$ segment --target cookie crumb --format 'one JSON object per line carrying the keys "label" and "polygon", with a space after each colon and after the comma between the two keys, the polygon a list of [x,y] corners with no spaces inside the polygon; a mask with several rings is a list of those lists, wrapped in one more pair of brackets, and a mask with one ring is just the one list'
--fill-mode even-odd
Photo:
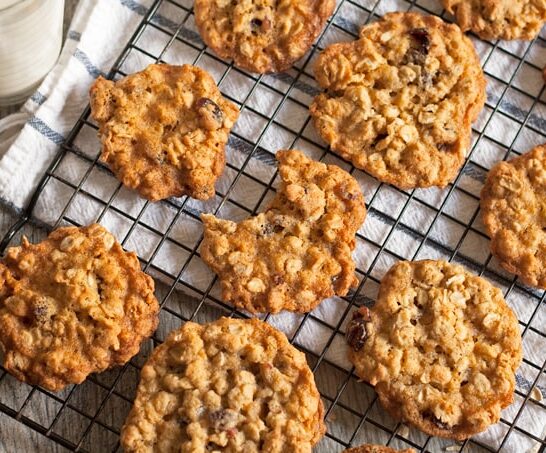
{"label": "cookie crumb", "polygon": [[400,427],[399,431],[398,429],[398,434],[404,438],[408,438],[410,431],[408,426],[404,424],[403,423]]}
{"label": "cookie crumb", "polygon": [[537,401],[540,402],[543,400],[543,395],[540,389],[539,388],[535,386],[532,390],[531,393],[531,397]]}

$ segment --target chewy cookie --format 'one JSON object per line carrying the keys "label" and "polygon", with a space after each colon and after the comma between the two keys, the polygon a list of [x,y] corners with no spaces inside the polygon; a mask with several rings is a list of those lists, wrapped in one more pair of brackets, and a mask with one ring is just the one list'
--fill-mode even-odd
{"label": "chewy cookie", "polygon": [[486,230],[491,239],[491,249],[493,254],[507,271],[516,274],[527,284],[546,289],[546,145],[541,145],[527,153],[508,162],[500,162],[490,170],[481,193],[480,205]]}
{"label": "chewy cookie", "polygon": [[476,119],[484,104],[486,83],[477,55],[471,42],[456,25],[450,25],[435,17],[412,13],[390,13],[377,22],[363,27],[358,40],[348,43],[337,43],[326,48],[318,58],[315,68],[315,77],[325,92],[316,97],[310,108],[315,126],[322,137],[336,153],[378,179],[404,189],[419,187],[444,186],[454,179],[463,162],[470,143],[471,125]]}
{"label": "chewy cookie", "polygon": [[142,196],[153,201],[184,195],[199,199],[207,199],[214,196],[214,184],[223,171],[225,163],[225,148],[229,133],[239,114],[237,106],[223,98],[212,77],[202,69],[192,66],[150,65],[144,71],[130,75],[116,82],[99,77],[90,89],[90,102],[92,115],[99,125],[99,133],[102,144],[101,158],[124,185],[135,190]]}
{"label": "chewy cookie", "polygon": [[512,402],[515,385],[515,372],[520,363],[522,355],[521,337],[516,316],[504,301],[501,291],[480,277],[472,275],[460,266],[441,261],[399,262],[391,268],[382,280],[376,305],[370,310],[362,306],[347,327],[347,337],[350,347],[349,356],[359,377],[374,386],[383,407],[395,418],[404,420],[430,435],[462,440],[482,431],[499,420],[501,411]]}
{"label": "chewy cookie", "polygon": [[355,246],[355,235],[364,220],[366,212],[363,197],[357,181],[348,173],[336,166],[313,161],[297,150],[277,152],[281,182],[275,198],[264,212],[238,223],[220,219],[208,214],[203,214],[204,238],[201,249],[201,257],[219,276],[222,288],[223,298],[238,307],[253,312],[278,312],[282,309],[299,312],[309,312],[325,298],[335,295],[345,296],[349,289],[356,284],[355,267],[351,254]]}
{"label": "chewy cookie", "polygon": [[37,244],[31,244],[24,238],[20,247],[9,248],[0,263],[0,345],[4,355],[4,367],[19,380],[55,391],[62,390],[66,385],[82,383],[90,373],[103,371],[111,366],[124,364],[138,352],[142,341],[151,335],[157,326],[159,306],[154,296],[154,284],[152,278],[142,272],[136,254],[125,252],[109,232],[99,225],[95,224],[83,228],[69,227],[57,229],[45,240]]}
{"label": "chewy cookie", "polygon": [[345,453],[415,453],[415,450],[410,448],[401,450],[397,450],[390,447],[379,445],[365,444],[367,445],[363,445],[345,450]]}
{"label": "chewy cookie", "polygon": [[327,19],[332,13],[335,6],[335,0],[247,0],[235,2],[227,0],[196,0],[194,6],[196,24],[205,43],[222,58],[227,59],[232,58],[237,66],[255,73],[282,72],[286,70],[308,50],[323,28]]}
{"label": "chewy cookie", "polygon": [[121,432],[121,443],[126,453],[183,451],[188,452],[222,451],[227,452],[310,452],[325,432],[322,402],[304,354],[290,345],[285,335],[264,322],[256,319],[243,320],[223,318],[203,326],[189,321],[180,329],[171,333],[164,344],[155,349],[142,371],[134,405]]}
{"label": "chewy cookie", "polygon": [[444,8],[451,14],[455,15],[458,24],[465,31],[470,30],[483,39],[497,39],[512,40],[517,39],[530,40],[537,36],[546,20],[546,0],[442,0]]}

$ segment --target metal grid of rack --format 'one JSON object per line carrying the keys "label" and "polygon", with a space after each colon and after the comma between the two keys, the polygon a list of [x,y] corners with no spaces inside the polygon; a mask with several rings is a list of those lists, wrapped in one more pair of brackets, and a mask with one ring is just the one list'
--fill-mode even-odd
{"label": "metal grid of rack", "polygon": [[[522,153],[532,144],[546,141],[544,90],[539,65],[546,60],[546,42],[541,36],[532,42],[512,43],[475,41],[488,79],[488,101],[474,131],[474,141],[466,162],[455,182],[445,189],[403,191],[384,185],[339,160],[314,134],[306,110],[317,88],[312,79],[312,62],[318,51],[330,42],[355,39],[359,26],[393,10],[417,10],[446,17],[436,1],[341,0],[313,50],[284,75],[253,76],[217,58],[200,40],[193,23],[192,1],[181,0],[155,0],[108,75],[115,79],[125,75],[126,62],[137,59],[142,66],[154,62],[176,63],[176,47],[184,47],[194,58],[186,62],[211,70],[224,94],[241,106],[241,121],[250,131],[235,127],[230,140],[226,175],[212,203],[203,206],[185,197],[154,204],[130,197],[130,204],[118,202],[128,196],[98,159],[98,142],[88,151],[79,145],[97,132],[86,108],[42,180],[27,209],[4,237],[0,250],[18,242],[21,229],[32,220],[33,208],[49,185],[62,186],[67,199],[54,227],[106,221],[108,215],[124,221],[127,227],[118,237],[125,247],[136,247],[144,269],[162,281],[157,292],[162,307],[160,328],[138,356],[125,366],[89,378],[85,383],[55,394],[17,382],[0,368],[0,410],[71,451],[119,451],[118,433],[132,402],[140,368],[154,345],[160,343],[168,331],[189,320],[207,322],[221,315],[246,316],[221,301],[215,277],[200,285],[185,277],[199,261],[199,212],[203,210],[241,218],[257,213],[274,191],[276,180],[274,150],[268,148],[270,133],[282,138],[286,146],[304,149],[316,158],[346,167],[363,184],[369,213],[364,227],[357,236],[358,246],[365,248],[365,258],[358,261],[359,287],[336,305],[333,318],[314,312],[297,317],[297,325],[288,335],[290,341],[307,354],[326,408],[327,433],[316,450],[329,452],[371,441],[399,448],[412,447],[419,451],[544,451],[546,444],[545,433],[530,428],[529,417],[546,420],[546,405],[542,400],[546,393],[546,347],[546,322],[545,293],[522,285],[516,278],[503,272],[488,252],[488,240],[479,221],[479,191],[489,167],[497,161]],[[525,352],[514,404],[504,413],[493,440],[485,434],[461,443],[433,438],[395,421],[383,412],[371,387],[358,381],[349,365],[342,363],[332,351],[342,349],[344,328],[355,306],[372,304],[382,274],[396,260],[437,257],[459,262],[501,287],[520,320]],[[165,247],[178,251],[179,260],[170,268],[155,263]],[[97,208],[89,212],[90,220],[70,209],[81,196]],[[323,336],[319,345],[308,346],[299,334],[310,326]],[[148,234],[157,238],[150,250],[138,251],[137,235]],[[164,39],[161,48],[146,48],[144,36],[151,33]],[[194,226],[194,234],[175,234],[182,221]],[[240,196],[242,181],[255,195],[252,202]],[[83,169],[80,173],[67,177],[62,171],[67,165]],[[89,183],[94,178],[106,178],[97,193]],[[268,97],[274,100],[265,108],[255,99]],[[153,219],[160,214],[167,221],[160,227]],[[285,114],[288,108],[298,112],[296,116]]]}

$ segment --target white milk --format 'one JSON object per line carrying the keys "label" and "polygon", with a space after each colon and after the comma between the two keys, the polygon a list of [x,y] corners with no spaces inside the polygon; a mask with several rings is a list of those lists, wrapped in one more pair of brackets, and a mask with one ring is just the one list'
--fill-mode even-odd
{"label": "white milk", "polygon": [[62,42],[62,29],[64,10],[64,0],[0,0],[0,105],[8,105],[24,101],[33,91],[54,65],[59,55]]}

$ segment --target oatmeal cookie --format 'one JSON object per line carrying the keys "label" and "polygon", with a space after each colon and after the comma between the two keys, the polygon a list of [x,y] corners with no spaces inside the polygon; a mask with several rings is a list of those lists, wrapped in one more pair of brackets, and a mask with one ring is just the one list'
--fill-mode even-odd
{"label": "oatmeal cookie", "polygon": [[347,337],[350,348],[349,356],[359,377],[374,386],[383,407],[395,418],[404,420],[430,435],[462,440],[482,431],[499,420],[501,411],[512,402],[515,385],[515,372],[522,359],[521,338],[517,318],[504,300],[501,291],[482,278],[471,274],[461,266],[441,261],[426,260],[413,262],[399,262],[391,268],[382,280],[377,301],[372,310],[362,307],[355,314],[347,329]]}
{"label": "oatmeal cookie", "polygon": [[457,22],[464,31],[470,30],[483,39],[497,39],[512,40],[516,39],[531,40],[539,33],[546,20],[546,0],[442,0],[444,8],[456,17]]}
{"label": "oatmeal cookie", "polygon": [[125,252],[109,232],[99,225],[95,224],[83,228],[69,227],[57,229],[45,240],[37,244],[31,244],[24,238],[20,247],[9,248],[0,263],[0,346],[4,354],[4,367],[19,380],[57,392],[70,384],[80,384],[91,373],[102,371],[114,365],[124,364],[139,351],[141,342],[152,334],[157,327],[159,306],[154,296],[154,284],[152,278],[142,272],[136,254]]}
{"label": "oatmeal cookie", "polygon": [[345,450],[345,453],[415,453],[415,450],[410,448],[401,450],[397,450],[387,446],[367,444]]}
{"label": "oatmeal cookie", "polygon": [[165,343],[157,348],[143,368],[134,405],[122,429],[121,443],[127,453],[180,451],[189,452],[221,451],[226,452],[309,452],[324,434],[323,405],[304,354],[290,345],[285,335],[264,322],[256,319],[245,320],[222,318],[214,322],[204,325],[188,322],[179,330],[171,332]]}
{"label": "oatmeal cookie", "polygon": [[435,17],[411,13],[389,13],[381,20],[362,28],[359,39],[353,42],[332,44],[318,58],[315,68],[315,75],[318,82],[326,91],[315,98],[310,108],[315,126],[322,137],[340,156],[382,181],[404,189],[419,187],[444,186],[453,180],[464,161],[470,142],[472,122],[476,119],[484,104],[486,83],[477,55],[471,42],[456,25],[450,25]]}
{"label": "oatmeal cookie", "polygon": [[288,69],[293,63],[304,55],[320,33],[335,7],[335,0],[248,0],[233,2],[226,0],[196,0],[194,6],[196,24],[205,43],[224,59],[232,58],[237,66],[256,73],[281,72]]}
{"label": "oatmeal cookie", "polygon": [[357,181],[348,173],[336,166],[313,161],[297,150],[277,152],[281,182],[275,198],[264,212],[239,223],[218,219],[212,215],[203,214],[204,229],[204,240],[201,249],[201,257],[220,278],[224,299],[251,312],[278,312],[283,309],[300,312],[309,312],[325,298],[335,295],[345,296],[349,289],[358,283],[351,254],[355,246],[355,233],[364,221],[366,212],[363,197]]}
{"label": "oatmeal cookie", "polygon": [[508,162],[501,162],[491,169],[482,190],[480,204],[486,231],[491,239],[491,249],[493,254],[507,271],[516,274],[527,284],[546,289],[546,145],[541,145],[527,153]]}
{"label": "oatmeal cookie", "polygon": [[214,184],[223,171],[225,163],[225,148],[230,131],[240,113],[234,104],[223,98],[212,77],[202,69],[190,65],[176,66],[163,65],[149,65],[144,71],[130,75],[116,82],[99,77],[90,89],[90,102],[92,115],[99,125],[99,133],[102,144],[101,160],[107,164],[118,179],[126,186],[137,191],[141,196],[153,201],[184,195],[199,199],[207,199],[214,196]]}

